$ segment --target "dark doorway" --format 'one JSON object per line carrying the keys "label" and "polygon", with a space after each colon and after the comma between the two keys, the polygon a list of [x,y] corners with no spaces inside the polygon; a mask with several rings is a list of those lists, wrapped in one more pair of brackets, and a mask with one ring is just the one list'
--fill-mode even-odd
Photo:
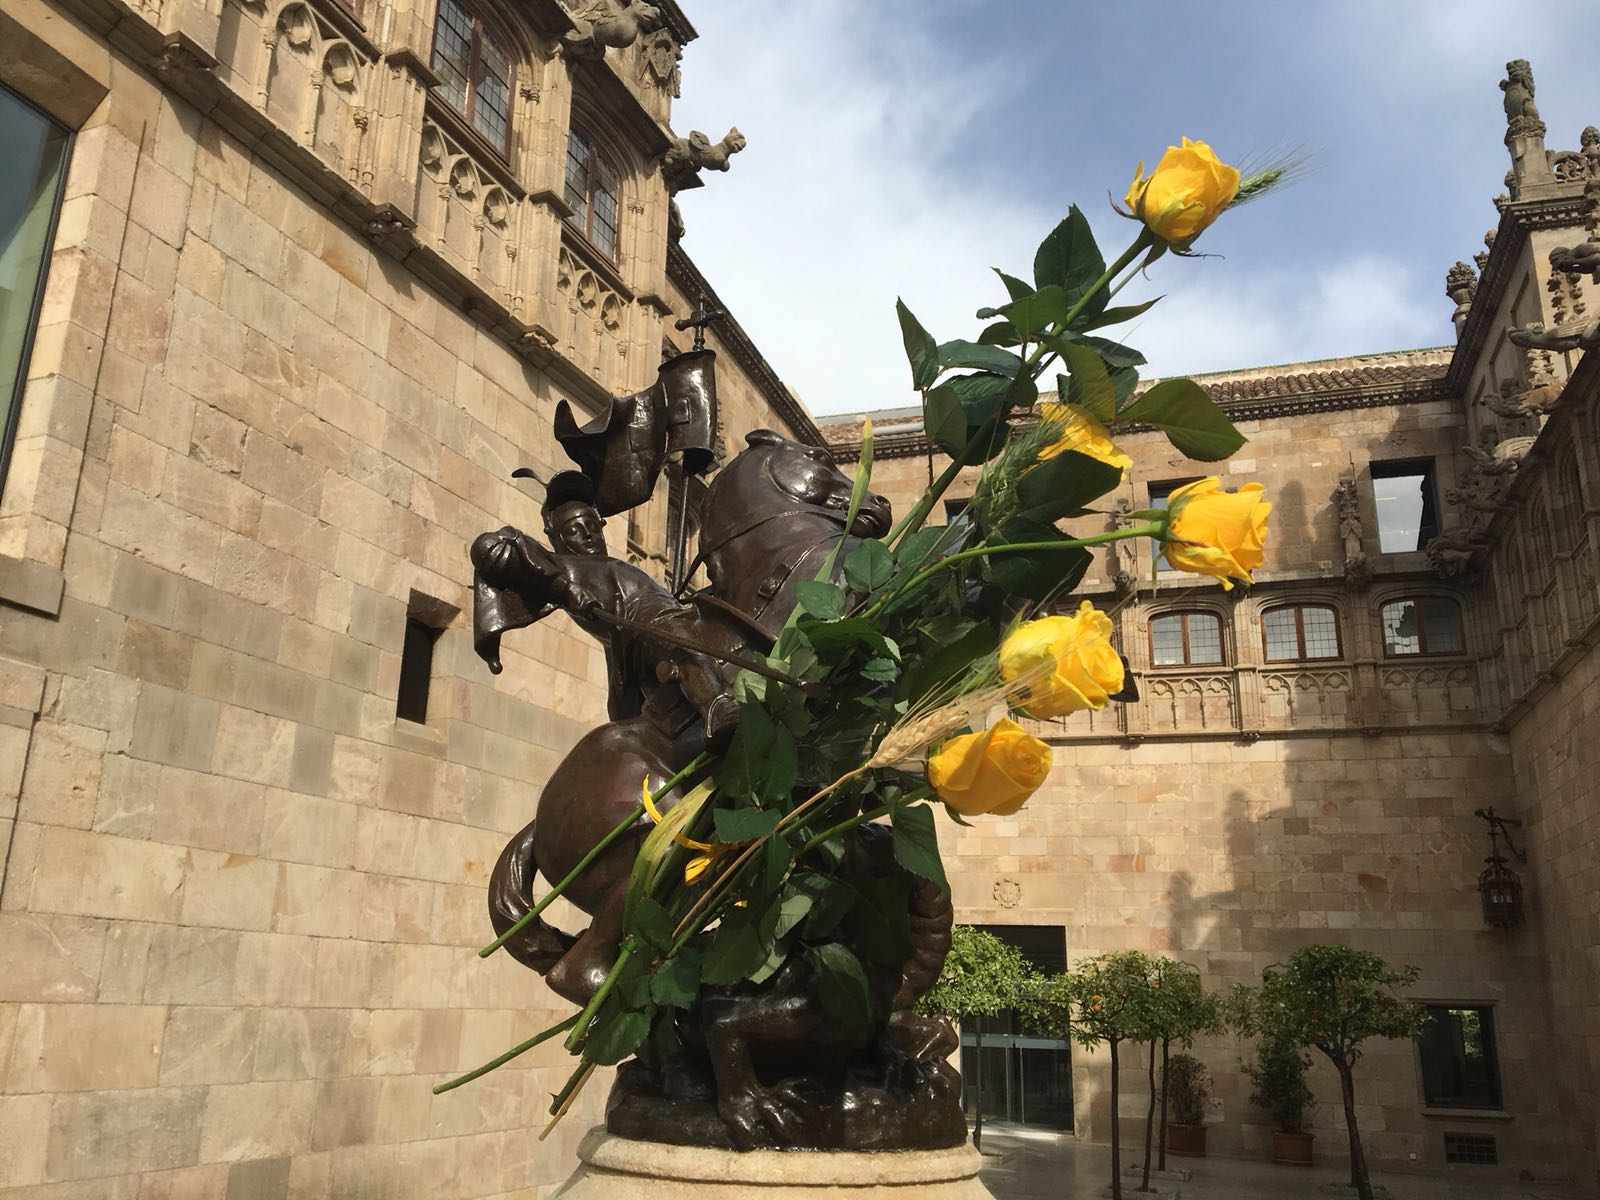
{"label": "dark doorway", "polygon": [[[1011,1009],[994,1017],[962,1022],[961,1070],[963,1079],[963,1107],[969,1119],[977,1117],[980,1101],[985,1122],[997,1121],[1053,1130],[1072,1131],[1073,1118],[1070,1044],[1066,1039],[1048,1036],[1030,1028],[1019,1012]],[[1039,973],[1056,974],[1066,970],[1065,928],[1057,926],[988,925],[979,927],[1017,948]]]}

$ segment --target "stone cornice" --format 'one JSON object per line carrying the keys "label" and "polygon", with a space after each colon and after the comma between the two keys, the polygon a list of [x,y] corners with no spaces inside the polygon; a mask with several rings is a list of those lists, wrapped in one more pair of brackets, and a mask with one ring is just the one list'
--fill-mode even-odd
{"label": "stone cornice", "polygon": [[1480,355],[1489,341],[1501,302],[1510,283],[1530,231],[1536,229],[1583,225],[1585,211],[1581,188],[1570,195],[1534,200],[1511,202],[1503,213],[1484,269],[1473,294],[1471,305],[1446,377],[1447,389],[1458,396],[1464,392]]}
{"label": "stone cornice", "polygon": [[[1440,373],[1428,377],[1403,379],[1391,383],[1295,394],[1260,395],[1245,399],[1228,399],[1224,383],[1207,389],[1234,422],[1300,416],[1318,413],[1441,401],[1450,396],[1441,367]],[[920,428],[909,432],[874,437],[874,458],[917,457],[942,453]],[[852,461],[860,455],[860,440],[828,438],[828,444],[837,462]],[[1147,432],[1153,427],[1142,425],[1125,426],[1128,432]]]}
{"label": "stone cornice", "polygon": [[[811,417],[782,381],[731,313],[715,323],[714,332],[733,357],[749,375],[764,398],[789,425],[797,440],[815,445],[826,445],[825,440]],[[729,311],[705,277],[677,241],[669,243],[667,264],[668,276],[692,303],[703,295],[711,307]]]}

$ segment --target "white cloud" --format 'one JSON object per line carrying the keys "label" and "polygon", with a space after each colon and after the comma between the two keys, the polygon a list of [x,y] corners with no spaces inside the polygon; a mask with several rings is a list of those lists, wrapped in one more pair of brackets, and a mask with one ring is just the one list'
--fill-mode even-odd
{"label": "white cloud", "polygon": [[[726,176],[708,175],[706,188],[679,196],[688,228],[686,247],[786,382],[816,415],[912,403],[892,305],[899,294],[940,339],[976,335],[974,308],[995,298],[994,264],[1027,276],[1035,243],[1061,215],[1069,196],[1025,195],[971,173],[964,147],[1002,127],[1006,94],[1027,84],[977,49],[936,45],[911,8],[822,1],[766,10],[730,1],[699,0],[693,15],[704,38],[685,53],[685,89],[673,122],[680,133],[699,127],[715,138],[736,123],[750,140]],[[1136,284],[1118,300],[1165,290],[1169,295],[1128,337],[1149,355],[1154,373],[1221,369],[1443,342],[1448,336],[1448,304],[1404,265],[1371,258],[1319,263],[1309,257],[1290,265],[1161,261],[1152,285]],[[1131,227],[1107,212],[1102,180],[1078,195],[1105,247],[1122,246]]]}

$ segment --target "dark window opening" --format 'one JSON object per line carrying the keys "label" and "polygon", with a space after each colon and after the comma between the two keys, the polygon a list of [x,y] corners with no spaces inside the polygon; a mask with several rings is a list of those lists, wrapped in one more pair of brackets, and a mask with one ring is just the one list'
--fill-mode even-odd
{"label": "dark window opening", "polygon": [[1224,661],[1220,619],[1215,614],[1201,612],[1167,613],[1152,619],[1149,627],[1151,660],[1152,666],[1219,665]]}
{"label": "dark window opening", "polygon": [[3,485],[17,425],[27,366],[44,292],[49,256],[61,203],[71,133],[0,86],[0,161],[6,165],[0,172],[0,481]]}
{"label": "dark window opening", "polygon": [[433,668],[434,648],[439,637],[459,613],[457,608],[413,589],[408,606],[396,703],[396,719],[426,725]]}
{"label": "dark window opening", "polygon": [[1451,655],[1463,653],[1463,645],[1459,609],[1453,600],[1441,597],[1422,597],[1386,603],[1380,611],[1385,653],[1392,656]]}
{"label": "dark window opening", "polygon": [[1317,605],[1296,605],[1274,608],[1262,614],[1264,657],[1269,662],[1336,659],[1340,656],[1340,644],[1336,614],[1331,607]]}
{"label": "dark window opening", "polygon": [[1439,533],[1438,504],[1433,459],[1413,459],[1385,462],[1374,462],[1370,465],[1378,527],[1380,552],[1385,554],[1420,551]]}
{"label": "dark window opening", "polygon": [[1426,1022],[1418,1039],[1426,1105],[1440,1107],[1498,1109],[1502,1107],[1500,1081],[1494,1035],[1494,1013],[1491,1007],[1462,1007],[1432,1005],[1426,1006]]}
{"label": "dark window opening", "polygon": [[971,497],[965,498],[955,498],[944,501],[944,508],[947,525],[951,523],[969,508],[971,501]]}
{"label": "dark window opening", "polygon": [[1498,1165],[1497,1142],[1495,1136],[1457,1133],[1444,1133],[1443,1138],[1446,1164],[1487,1165]]}
{"label": "dark window opening", "polygon": [[512,84],[514,73],[511,56],[490,29],[458,0],[438,0],[435,25],[432,67],[440,81],[438,91],[496,151],[509,156]]}
{"label": "dark window opening", "polygon": [[[1155,509],[1166,509],[1169,498],[1174,491],[1197,481],[1199,477],[1174,480],[1152,482],[1148,485],[1149,507]],[[1175,569],[1168,563],[1162,550],[1155,549],[1155,569],[1160,572]]]}
{"label": "dark window opening", "polygon": [[609,260],[616,260],[619,252],[619,190],[616,172],[607,162],[588,133],[574,125],[569,132],[565,168],[565,200],[573,213],[568,222]]}

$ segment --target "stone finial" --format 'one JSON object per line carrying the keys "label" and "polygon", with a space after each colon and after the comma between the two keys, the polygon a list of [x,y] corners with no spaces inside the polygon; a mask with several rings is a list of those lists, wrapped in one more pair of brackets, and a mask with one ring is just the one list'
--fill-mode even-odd
{"label": "stone finial", "polygon": [[1446,295],[1457,305],[1452,316],[1458,340],[1466,322],[1477,283],[1477,275],[1472,266],[1464,261],[1456,261],[1446,274],[1445,289]]}
{"label": "stone finial", "polygon": [[1498,229],[1490,228],[1485,234],[1483,239],[1485,250],[1475,254],[1474,258],[1480,277],[1485,270],[1490,256]]}
{"label": "stone finial", "polygon": [[1507,123],[1505,143],[1512,160],[1511,197],[1516,200],[1527,186],[1551,183],[1554,178],[1544,143],[1546,127],[1539,114],[1534,100],[1535,88],[1531,67],[1527,60],[1515,59],[1506,64],[1506,78],[1498,84],[1504,95],[1504,107]]}
{"label": "stone finial", "polygon": [[1358,486],[1355,479],[1347,477],[1339,481],[1334,490],[1334,498],[1343,555],[1346,581],[1354,588],[1364,587],[1371,577],[1371,566],[1363,544],[1364,527],[1361,514]]}

